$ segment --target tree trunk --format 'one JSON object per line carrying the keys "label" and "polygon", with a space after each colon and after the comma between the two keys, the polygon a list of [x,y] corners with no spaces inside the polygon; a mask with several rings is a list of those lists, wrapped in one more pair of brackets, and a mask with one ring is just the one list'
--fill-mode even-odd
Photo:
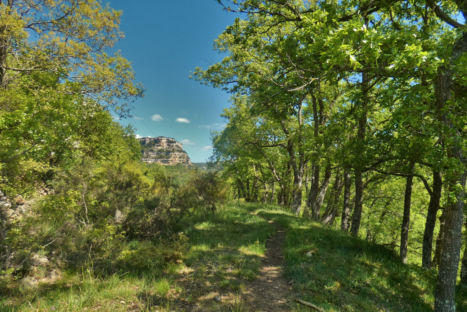
{"label": "tree trunk", "polygon": [[256,176],[254,178],[252,197],[252,202],[258,202],[258,180]]}
{"label": "tree trunk", "polygon": [[7,30],[7,25],[3,25],[5,26],[0,27],[0,88],[5,89],[7,88],[7,74],[6,69],[7,63],[6,65],[7,57],[7,48],[9,44],[8,42],[9,40],[5,34],[6,28]]}
{"label": "tree trunk", "polygon": [[326,167],[325,172],[325,176],[323,181],[319,189],[318,195],[312,206],[312,216],[314,220],[319,220],[319,216],[321,208],[328,188],[331,177],[331,167],[329,163]]}
{"label": "tree trunk", "polygon": [[280,206],[285,206],[285,192],[284,188],[281,188],[281,190],[279,194],[279,197],[278,202]]}
{"label": "tree trunk", "polygon": [[[240,178],[237,178],[238,188],[239,186],[239,192],[241,191],[244,199],[245,197],[246,199],[246,194],[244,185]],[[241,197],[240,194],[239,197]]]}
{"label": "tree trunk", "polygon": [[312,174],[310,190],[307,200],[307,207],[311,208],[316,199],[319,190],[320,170],[320,166],[318,165],[313,164],[312,167]]}
{"label": "tree trunk", "polygon": [[460,191],[453,188],[452,192],[457,193],[455,202],[449,204],[444,208],[445,220],[445,226],[444,237],[442,243],[438,277],[435,292],[435,311],[448,312],[455,312],[455,296],[456,282],[460,256],[460,251],[462,243],[461,234],[463,221],[465,188],[467,174],[465,171],[453,186],[459,186],[463,189]]}
{"label": "tree trunk", "polygon": [[358,236],[358,234],[360,226],[362,211],[363,199],[363,193],[364,189],[362,172],[357,170],[356,169],[355,176],[355,198],[354,211],[352,217],[351,234],[355,236]]}
{"label": "tree trunk", "polygon": [[[366,132],[367,118],[367,106],[368,98],[367,94],[369,90],[368,89],[368,83],[369,81],[367,73],[362,73],[362,79],[361,88],[362,96],[361,101],[359,104],[360,112],[360,116],[358,116],[358,122],[357,141],[359,149],[364,153]],[[361,220],[363,205],[363,194],[364,190],[363,179],[363,172],[360,168],[356,168],[355,173],[355,203],[354,212],[352,217],[351,234],[354,236],[358,236]]]}
{"label": "tree trunk", "polygon": [[292,201],[292,208],[295,213],[295,215],[299,216],[301,212],[302,196],[302,175],[298,174],[296,174],[294,178]]}
{"label": "tree trunk", "polygon": [[246,195],[247,195],[245,200],[248,202],[252,201],[251,200],[250,182],[250,180],[248,177],[246,180],[246,191],[247,191]]}
{"label": "tree trunk", "polygon": [[432,259],[433,237],[436,221],[437,211],[438,213],[442,191],[442,180],[440,172],[433,172],[433,182],[432,193],[430,199],[425,226],[423,241],[422,258],[422,267],[425,269],[430,269],[432,266]]}
{"label": "tree trunk", "polygon": [[[460,286],[465,287],[463,288],[467,287],[467,243],[466,245],[461,263],[461,271],[460,278],[461,276]],[[465,226],[467,230],[467,223],[465,223]]]}
{"label": "tree trunk", "polygon": [[373,238],[373,236],[371,231],[368,227],[367,229],[366,240],[369,242],[371,242]]}
{"label": "tree trunk", "polygon": [[445,228],[445,221],[444,208],[443,211],[440,217],[439,218],[440,227],[437,239],[436,238],[436,243],[434,255],[432,263],[433,268],[434,267],[438,267],[440,262],[441,255],[443,242],[444,238]]}
{"label": "tree trunk", "polygon": [[410,224],[411,199],[412,194],[413,180],[413,174],[415,163],[411,160],[409,167],[409,172],[410,176],[407,177],[406,184],[405,194],[404,205],[403,219],[401,229],[400,257],[403,264],[407,264],[407,255],[408,243]]}
{"label": "tree trunk", "polygon": [[270,203],[272,204],[274,203],[275,189],[275,182],[273,182],[272,186],[272,190],[271,194]]}
{"label": "tree trunk", "polygon": [[[442,246],[440,262],[435,292],[435,311],[444,312],[453,312],[456,310],[455,297],[456,281],[460,256],[464,203],[466,178],[467,178],[466,166],[467,162],[460,146],[459,138],[461,135],[458,129],[453,123],[451,119],[451,111],[455,107],[450,107],[446,108],[451,97],[455,64],[467,51],[467,33],[464,32],[454,45],[451,56],[448,62],[438,68],[438,75],[435,83],[436,89],[435,89],[437,113],[440,121],[442,121],[444,127],[450,130],[446,132],[449,137],[446,141],[441,135],[441,140],[445,146],[449,158],[458,162],[458,169],[452,173],[449,184],[452,192],[457,196],[449,202],[444,209],[445,219],[445,231]],[[465,17],[467,6],[465,2],[459,1],[463,6],[461,9]]]}
{"label": "tree trunk", "polygon": [[340,196],[343,187],[343,183],[342,176],[339,172],[336,174],[336,178],[332,189],[331,196],[331,197],[328,203],[328,206],[324,215],[323,216],[322,221],[324,225],[328,225],[328,224],[332,226],[333,224],[337,213]]}
{"label": "tree trunk", "polygon": [[268,188],[268,184],[266,183],[264,183],[264,189],[263,198],[262,200],[263,204],[267,204],[268,195],[269,191]]}
{"label": "tree trunk", "polygon": [[342,215],[341,220],[341,231],[347,232],[349,228],[349,219],[351,211],[350,208],[350,198],[351,180],[351,176],[349,172],[345,170],[344,175],[344,199]]}

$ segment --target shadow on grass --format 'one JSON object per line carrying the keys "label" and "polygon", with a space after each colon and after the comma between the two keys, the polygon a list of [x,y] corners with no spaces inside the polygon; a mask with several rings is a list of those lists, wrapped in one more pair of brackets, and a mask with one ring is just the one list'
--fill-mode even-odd
{"label": "shadow on grass", "polygon": [[[284,253],[286,261],[286,272],[288,279],[295,281],[294,290],[301,299],[310,301],[321,306],[328,311],[433,311],[433,293],[436,276],[434,271],[425,271],[414,265],[403,265],[393,252],[384,247],[320,225],[309,220],[297,218],[283,211],[277,210],[261,210],[260,214],[268,219],[277,220],[286,230],[287,236]],[[311,257],[306,256],[306,252],[312,249],[316,249],[316,253]]]}

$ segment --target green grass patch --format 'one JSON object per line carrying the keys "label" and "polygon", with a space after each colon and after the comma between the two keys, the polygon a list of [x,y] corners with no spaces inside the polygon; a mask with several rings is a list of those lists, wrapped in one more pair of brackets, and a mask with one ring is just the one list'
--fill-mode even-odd
{"label": "green grass patch", "polygon": [[[129,262],[135,264],[134,270],[130,265],[120,272],[109,274],[94,272],[91,263],[80,272],[65,271],[62,278],[53,284],[41,285],[35,290],[22,290],[18,287],[12,288],[0,303],[0,311],[130,311],[243,311],[251,309],[241,296],[248,288],[248,283],[258,277],[261,261],[266,251],[266,241],[277,229],[267,221],[272,220],[284,228],[286,236],[284,248],[285,272],[288,280],[293,281],[290,301],[294,311],[310,311],[307,307],[295,303],[292,299],[297,298],[314,303],[327,311],[409,311],[418,312],[433,311],[434,291],[437,271],[425,271],[416,265],[403,265],[395,253],[384,247],[302,218],[298,218],[286,210],[277,207],[235,202],[222,207],[214,214],[199,211],[182,220],[177,231],[182,231],[188,238],[186,253],[176,260],[161,266],[152,262],[148,266],[142,255],[152,254],[154,248],[147,242],[129,241],[127,246]],[[458,290],[458,311],[462,311],[466,301],[466,294]],[[230,299],[217,302],[215,296],[230,294]],[[315,251],[311,257],[305,254],[311,250]]]}
{"label": "green grass patch", "polygon": [[[245,290],[245,283],[256,278],[258,274],[267,239],[275,230],[265,219],[249,214],[258,206],[244,203],[232,203],[221,207],[215,214],[198,211],[183,219],[176,230],[184,233],[188,238],[186,253],[163,265],[154,260],[161,255],[167,257],[173,257],[171,253],[163,250],[158,242],[128,240],[120,260],[127,264],[117,273],[95,272],[91,262],[79,271],[64,271],[61,278],[54,283],[40,285],[34,290],[21,288],[18,281],[12,281],[6,286],[0,286],[0,292],[6,295],[0,301],[0,312],[25,311],[167,311],[190,311],[196,308],[201,311],[229,311],[232,307],[237,311],[243,311],[243,303],[237,295]],[[218,303],[211,298],[216,291],[232,294],[232,300]]]}
{"label": "green grass patch", "polygon": [[[293,288],[294,296],[321,306],[326,311],[409,311],[418,312],[432,311],[434,302],[433,291],[437,273],[433,270],[427,272],[414,265],[403,265],[396,254],[384,247],[349,235],[303,218],[297,218],[290,213],[279,208],[268,208],[259,210],[260,215],[280,223],[286,230],[286,239],[284,251],[287,278],[294,281]],[[312,257],[307,256],[306,251],[316,250]]]}

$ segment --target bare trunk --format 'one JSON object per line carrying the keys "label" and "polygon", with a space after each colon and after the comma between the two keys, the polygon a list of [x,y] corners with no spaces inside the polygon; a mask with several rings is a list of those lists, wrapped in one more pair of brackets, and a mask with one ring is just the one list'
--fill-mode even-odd
{"label": "bare trunk", "polygon": [[[355,203],[354,212],[352,217],[351,234],[355,236],[358,236],[361,220],[363,205],[363,194],[364,190],[363,179],[363,171],[358,167],[355,171]],[[368,90],[368,78],[366,73],[363,73],[362,76],[361,91],[362,89],[362,97],[360,105],[359,105],[361,109],[360,116],[358,116],[358,129],[357,133],[358,145],[363,153],[365,145],[366,130],[367,120],[367,110],[366,112],[368,98],[367,94]]]}
{"label": "bare trunk", "polygon": [[363,194],[364,188],[363,181],[362,172],[356,170],[355,175],[355,196],[354,211],[352,217],[351,234],[355,236],[358,236],[358,234],[360,226],[362,211],[363,199]]}
{"label": "bare trunk", "polygon": [[429,270],[432,266],[432,259],[433,239],[434,231],[436,223],[436,218],[440,203],[442,188],[442,180],[440,172],[433,172],[433,182],[432,193],[430,199],[425,226],[423,241],[422,258],[422,267]]}
{"label": "bare trunk", "polygon": [[[461,276],[460,286],[465,287],[463,288],[467,287],[467,243],[466,245],[461,263],[461,271],[460,278]],[[465,223],[465,227],[467,228],[467,223]]]}
{"label": "bare trunk", "polygon": [[331,177],[331,167],[329,163],[326,167],[325,172],[325,176],[320,187],[319,188],[318,195],[312,206],[312,216],[314,220],[319,220],[319,216],[321,208],[328,188]]}
{"label": "bare trunk", "polygon": [[[458,162],[462,166],[453,173],[449,183],[452,193],[456,194],[456,198],[451,200],[444,209],[445,221],[445,230],[435,292],[435,311],[440,312],[453,312],[456,310],[455,297],[456,281],[460,257],[461,241],[464,208],[465,188],[467,173],[465,167],[467,162],[460,146],[459,138],[462,137],[458,129],[453,123],[451,119],[451,114],[447,114],[446,106],[451,97],[454,72],[454,67],[456,63],[467,51],[467,33],[464,32],[462,36],[454,45],[451,57],[445,66],[439,67],[435,90],[437,110],[444,127],[449,130],[449,140],[442,139],[443,143],[446,142],[446,148],[449,158]],[[465,2],[458,2],[463,4],[462,12],[465,16],[467,9]],[[448,107],[450,112],[454,107]]]}
{"label": "bare trunk", "polygon": [[271,194],[270,203],[272,204],[274,203],[275,189],[275,182],[273,182],[272,186],[272,190]]}
{"label": "bare trunk", "polygon": [[293,199],[292,208],[296,215],[300,215],[301,211],[302,197],[302,175],[298,174],[296,174],[294,178],[293,191]]}
{"label": "bare trunk", "polygon": [[461,186],[462,191],[452,191],[457,193],[455,202],[449,204],[444,208],[445,220],[445,227],[444,236],[442,244],[441,254],[438,277],[435,292],[435,311],[450,312],[455,312],[455,294],[457,275],[460,257],[460,251],[462,243],[461,234],[463,221],[465,188],[467,174],[465,171],[453,186]]}
{"label": "bare trunk", "polygon": [[241,197],[240,195],[240,191],[242,192],[243,198],[246,198],[246,194],[244,185],[242,181],[240,180],[242,179],[237,178],[237,182],[239,189],[239,197]]}
{"label": "bare trunk", "polygon": [[256,176],[254,179],[253,187],[253,191],[252,200],[254,202],[258,202],[258,180]]}
{"label": "bare trunk", "polygon": [[351,176],[349,172],[345,170],[344,175],[344,199],[342,215],[341,220],[341,230],[345,232],[347,232],[349,228],[349,219],[351,211],[350,208],[350,198],[351,180]]}
{"label": "bare trunk", "polygon": [[343,187],[343,183],[342,176],[339,172],[336,174],[336,178],[332,189],[331,196],[331,197],[328,203],[328,206],[325,213],[322,218],[322,221],[324,225],[333,225],[337,212],[340,199],[340,195]]}
{"label": "bare trunk", "polygon": [[268,184],[266,183],[264,183],[264,189],[263,198],[262,200],[263,204],[267,204],[269,190],[268,188]]}
{"label": "bare trunk", "polygon": [[248,177],[246,180],[246,201],[249,202],[251,201],[251,197],[250,184],[250,180]]}
{"label": "bare trunk", "polygon": [[433,267],[438,267],[440,262],[441,255],[443,242],[444,238],[445,228],[445,221],[444,208],[443,211],[440,217],[439,216],[440,227],[437,239],[436,238],[435,250],[433,259],[432,264]]}
{"label": "bare trunk", "polygon": [[312,207],[314,201],[315,201],[318,194],[319,188],[320,170],[320,166],[318,165],[314,165],[313,163],[312,168],[312,175],[311,182],[310,191],[308,194],[307,203],[307,207]]}
{"label": "bare trunk", "polygon": [[[407,255],[408,243],[410,224],[411,199],[412,194],[413,180],[413,175],[407,176],[406,184],[404,204],[403,221],[402,220],[401,232],[400,255],[402,263],[407,264]],[[409,166],[409,174],[413,174],[415,164],[412,160]]]}
{"label": "bare trunk", "polygon": [[5,89],[6,89],[7,85],[7,75],[6,70],[7,64],[6,65],[7,58],[8,37],[4,34],[6,30],[6,26],[2,26],[1,28],[0,26],[0,88]]}

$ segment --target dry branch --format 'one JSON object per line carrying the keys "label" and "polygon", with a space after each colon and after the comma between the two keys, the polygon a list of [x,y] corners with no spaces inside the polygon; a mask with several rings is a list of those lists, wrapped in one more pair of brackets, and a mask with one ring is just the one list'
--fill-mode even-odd
{"label": "dry branch", "polygon": [[323,309],[309,302],[301,300],[302,299],[296,299],[294,300],[302,304],[313,308],[317,310],[317,311],[324,312],[326,312]]}

